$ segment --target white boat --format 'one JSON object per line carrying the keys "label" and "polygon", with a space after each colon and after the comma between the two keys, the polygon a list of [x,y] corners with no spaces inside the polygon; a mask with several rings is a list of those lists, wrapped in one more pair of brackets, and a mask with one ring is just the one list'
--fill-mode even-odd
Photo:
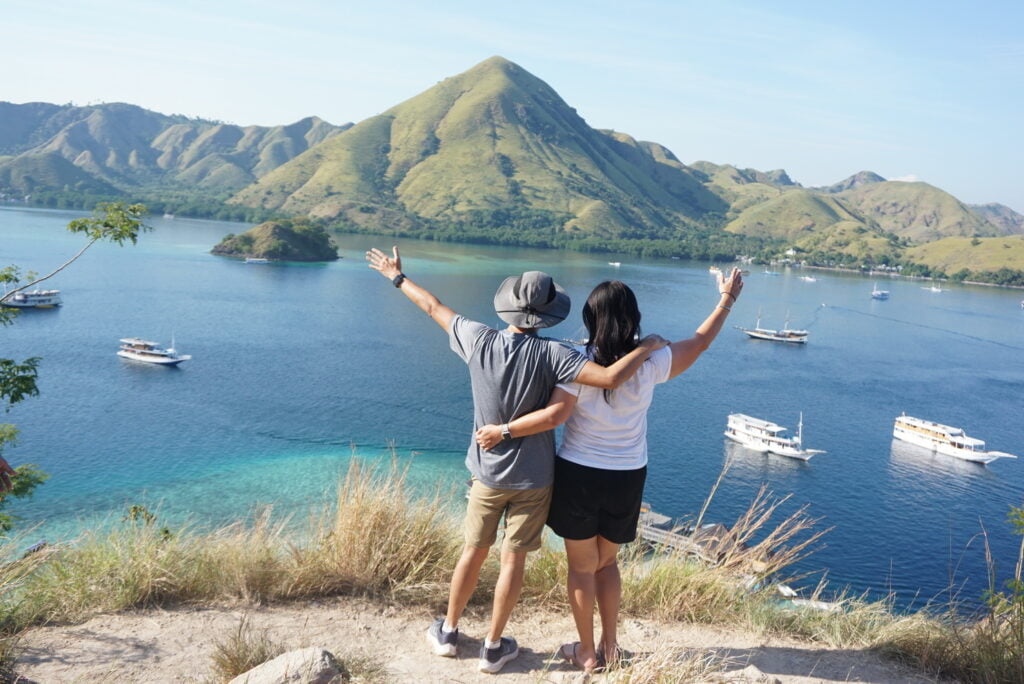
{"label": "white boat", "polygon": [[782,330],[760,328],[760,323],[761,317],[759,312],[756,323],[754,328],[751,329],[735,326],[740,330],[747,334],[750,338],[800,344],[806,344],[809,332],[806,330],[794,330],[788,328],[788,317]]}
{"label": "white boat", "polygon": [[796,436],[791,438],[784,436],[785,428],[774,423],[751,417],[744,414],[729,414],[725,436],[749,449],[764,453],[773,453],[805,461],[809,460],[812,456],[825,452],[821,450],[802,448],[802,412]]}
{"label": "white boat", "polygon": [[890,293],[886,290],[880,290],[877,285],[877,283],[873,284],[873,289],[871,293],[871,298],[879,300],[888,300]]}
{"label": "white boat", "polygon": [[183,355],[178,353],[174,346],[173,339],[171,346],[165,349],[160,347],[158,343],[137,338],[122,338],[120,348],[117,352],[118,356],[132,360],[161,365],[173,366],[191,359],[191,355]]}
{"label": "white boat", "polygon": [[800,277],[800,280],[807,282],[817,282],[817,278],[810,276],[805,275]]}
{"label": "white boat", "polygon": [[609,265],[617,268],[621,266],[621,262],[613,261],[609,261],[608,264]]}
{"label": "white boat", "polygon": [[267,258],[249,257],[245,257],[245,264],[269,264],[270,260]]}
{"label": "white boat", "polygon": [[4,306],[20,308],[52,308],[60,306],[62,303],[59,290],[41,290],[38,289],[30,291],[20,291],[8,297],[2,298],[0,302]]}
{"label": "white boat", "polygon": [[782,274],[780,272],[772,271],[766,268],[763,272],[764,275],[769,276],[778,276]]}
{"label": "white boat", "polygon": [[721,269],[717,265],[713,265],[709,267],[709,273],[717,275],[722,273]]}
{"label": "white boat", "polygon": [[942,286],[933,285],[928,287],[922,287],[921,289],[932,292],[939,293],[943,292]]}
{"label": "white boat", "polygon": [[1014,454],[985,449],[986,443],[982,440],[967,436],[962,428],[957,428],[909,416],[904,413],[895,419],[893,434],[895,438],[935,452],[978,463],[987,464],[999,458],[1018,458]]}

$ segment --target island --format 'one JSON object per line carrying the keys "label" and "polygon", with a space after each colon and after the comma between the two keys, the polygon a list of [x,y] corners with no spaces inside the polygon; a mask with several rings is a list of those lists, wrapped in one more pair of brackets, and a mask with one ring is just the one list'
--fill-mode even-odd
{"label": "island", "polygon": [[277,219],[262,223],[239,235],[228,234],[210,252],[215,255],[240,258],[311,262],[324,261],[331,261],[339,259],[336,246],[324,228],[301,219]]}

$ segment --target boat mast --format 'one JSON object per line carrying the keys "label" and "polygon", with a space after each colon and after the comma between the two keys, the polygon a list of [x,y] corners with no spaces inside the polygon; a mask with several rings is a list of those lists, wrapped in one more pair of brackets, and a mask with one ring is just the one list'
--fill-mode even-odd
{"label": "boat mast", "polygon": [[799,415],[798,429],[796,439],[795,441],[799,444],[802,449],[802,430],[803,426],[802,417],[802,410]]}

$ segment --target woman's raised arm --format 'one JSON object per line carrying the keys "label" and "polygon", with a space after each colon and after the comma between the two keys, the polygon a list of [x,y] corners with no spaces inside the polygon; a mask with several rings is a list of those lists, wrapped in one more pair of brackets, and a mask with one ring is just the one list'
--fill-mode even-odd
{"label": "woman's raised arm", "polygon": [[674,378],[691,366],[710,345],[721,329],[731,309],[732,304],[736,301],[743,287],[742,274],[738,268],[733,268],[727,279],[721,272],[716,276],[720,298],[716,306],[691,338],[674,342],[669,345],[672,351],[672,363],[669,377]]}

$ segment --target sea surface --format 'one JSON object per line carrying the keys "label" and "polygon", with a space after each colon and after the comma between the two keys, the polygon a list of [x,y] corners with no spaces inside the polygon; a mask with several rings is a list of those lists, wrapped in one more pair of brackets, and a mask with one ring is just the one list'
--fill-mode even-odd
{"label": "sea surface", "polygon": [[[95,245],[77,262],[47,284],[63,291],[63,308],[26,312],[0,333],[0,357],[40,356],[40,396],[18,404],[3,418],[21,429],[20,443],[4,453],[13,464],[34,462],[52,475],[32,500],[10,506],[31,541],[70,539],[85,530],[118,524],[128,505],[145,504],[166,524],[220,525],[272,505],[276,514],[300,521],[323,513],[353,454],[387,465],[395,457],[417,489],[445,492],[457,507],[466,475],[462,462],[473,424],[468,376],[440,329],[363,262],[368,246],[391,247],[388,237],[338,236],[342,260],[328,264],[250,265],[208,254],[223,235],[248,228],[237,223],[155,218],[136,246]],[[658,511],[675,517],[696,514],[725,465],[729,468],[704,518],[730,524],[763,485],[786,500],[782,515],[803,507],[831,531],[798,570],[826,577],[831,587],[877,598],[892,594],[900,607],[918,607],[957,596],[971,604],[987,586],[986,542],[1001,582],[1012,573],[1019,543],[1006,522],[1010,507],[1024,503],[1024,461],[1000,460],[986,467],[892,443],[892,420],[902,413],[963,427],[995,448],[1024,455],[1024,317],[1021,291],[952,285],[939,294],[923,289],[921,281],[877,279],[893,296],[887,301],[871,300],[872,279],[816,270],[817,282],[803,282],[800,269],[769,277],[754,266],[743,295],[713,347],[687,373],[659,388],[649,418],[650,463],[646,497]],[[707,263],[402,240],[404,271],[458,312],[497,327],[490,301],[503,277],[536,268],[550,272],[572,295],[575,310],[550,336],[581,338],[580,306],[595,283],[620,278],[636,290],[646,330],[674,339],[689,337],[717,301]],[[81,213],[0,207],[0,263],[48,273],[85,244],[64,227]],[[802,411],[806,446],[828,450],[807,463],[748,451],[723,440],[726,416],[738,411],[795,428]],[[124,335],[171,343],[194,359],[173,370],[124,360],[114,354]],[[763,327],[781,327],[788,313],[792,326],[811,330],[806,347],[750,340],[732,325],[752,325],[760,312]]]}

